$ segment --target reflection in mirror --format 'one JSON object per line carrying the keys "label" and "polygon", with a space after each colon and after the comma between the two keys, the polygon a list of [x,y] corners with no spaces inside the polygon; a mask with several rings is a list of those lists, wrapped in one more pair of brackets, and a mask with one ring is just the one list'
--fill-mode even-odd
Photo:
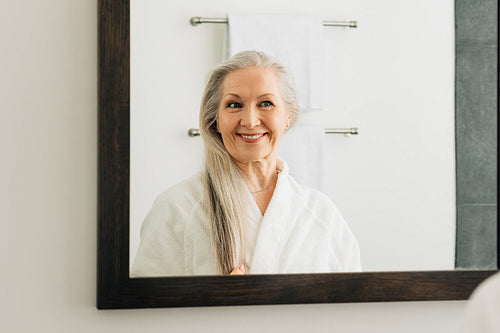
{"label": "reflection in mirror", "polygon": [[[452,269],[456,266],[487,268],[495,259],[490,256],[483,262],[472,262],[470,258],[478,258],[471,250],[478,238],[469,239],[478,211],[496,227],[496,188],[488,181],[489,195],[477,198],[482,186],[474,187],[476,171],[474,161],[482,161],[481,178],[492,180],[496,172],[496,127],[470,128],[470,124],[481,124],[481,121],[470,121],[477,113],[458,113],[462,110],[475,110],[464,104],[480,92],[467,92],[468,75],[480,76],[479,82],[492,82],[488,88],[495,88],[496,77],[482,77],[497,73],[488,64],[496,65],[496,56],[477,49],[468,49],[472,35],[460,37],[458,27],[456,40],[457,64],[457,83],[457,111],[455,115],[455,39],[453,2],[403,2],[394,0],[375,5],[367,0],[356,4],[344,3],[340,9],[336,3],[321,1],[295,5],[289,12],[313,14],[335,13],[323,19],[358,20],[357,29],[323,28],[324,62],[324,108],[317,114],[303,114],[300,119],[301,124],[343,128],[358,127],[361,134],[349,138],[326,134],[321,162],[325,170],[322,191],[336,204],[358,240],[363,271]],[[232,4],[230,8],[220,1],[212,1],[209,8],[197,1],[172,4],[149,1],[131,1],[131,99],[130,258],[135,258],[139,244],[139,229],[155,198],[166,189],[201,170],[204,153],[202,138],[191,138],[186,133],[189,128],[198,126],[198,112],[208,71],[221,61],[225,25],[206,24],[195,28],[189,24],[189,17],[212,11],[216,17],[229,12],[258,12],[259,8],[274,13],[284,12],[282,6],[271,7],[264,1],[252,2],[252,9],[246,4]],[[491,96],[480,107],[492,117],[496,115],[496,89],[490,89]],[[482,54],[483,72],[468,67],[472,54]],[[480,228],[473,234],[479,237],[493,233]],[[485,127],[497,123],[486,116]],[[478,149],[472,146],[479,140],[482,144]]]}
{"label": "reflection in mirror", "polygon": [[159,196],[145,219],[141,232],[141,243],[131,271],[132,277],[183,275],[309,273],[354,272],[361,270],[358,243],[334,204],[321,192],[298,184],[291,175],[287,163],[278,157],[278,148],[285,132],[294,126],[298,119],[300,110],[291,75],[284,65],[275,58],[259,51],[241,51],[216,68],[210,75],[203,97],[200,112],[200,127],[205,146],[205,166],[202,172],[170,188]]}

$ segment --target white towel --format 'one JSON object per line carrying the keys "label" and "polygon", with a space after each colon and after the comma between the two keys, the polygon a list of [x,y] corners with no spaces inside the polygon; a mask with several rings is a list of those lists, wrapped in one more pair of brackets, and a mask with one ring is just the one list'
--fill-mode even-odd
{"label": "white towel", "polygon": [[323,38],[322,31],[323,27],[322,20],[319,16],[301,15],[285,15],[263,14],[258,15],[242,14],[228,14],[228,28],[225,49],[225,57],[230,57],[241,51],[248,50],[259,50],[279,59],[290,69],[295,81],[299,105],[303,113],[322,109],[323,105],[324,82],[323,73]]}
{"label": "white towel", "polygon": [[278,156],[282,159],[286,161],[289,166],[289,173],[298,183],[324,192],[324,177],[325,173],[324,158],[324,139],[325,135],[323,127],[319,125],[297,124],[288,131],[287,131],[281,140],[278,151]]}

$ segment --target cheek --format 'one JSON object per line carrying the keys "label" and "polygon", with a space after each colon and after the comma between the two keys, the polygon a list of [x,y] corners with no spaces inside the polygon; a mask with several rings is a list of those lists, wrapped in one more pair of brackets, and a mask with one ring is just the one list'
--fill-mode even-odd
{"label": "cheek", "polygon": [[219,133],[230,133],[234,130],[235,124],[235,120],[229,115],[220,115],[217,121],[217,128]]}
{"label": "cheek", "polygon": [[275,119],[273,120],[272,125],[270,122],[269,124],[272,130],[273,134],[273,140],[280,141],[285,132],[286,128],[286,121],[280,117],[281,118]]}
{"label": "cheek", "polygon": [[288,114],[283,114],[275,120],[274,125],[280,132],[284,132],[288,127],[289,126],[289,122],[290,116],[289,118]]}

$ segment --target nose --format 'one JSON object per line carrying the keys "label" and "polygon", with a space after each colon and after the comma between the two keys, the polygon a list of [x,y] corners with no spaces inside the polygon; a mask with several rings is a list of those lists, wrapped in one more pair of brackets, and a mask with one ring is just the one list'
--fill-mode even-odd
{"label": "nose", "polygon": [[260,125],[260,120],[259,113],[258,109],[254,106],[247,106],[243,112],[242,111],[242,116],[240,121],[240,125],[248,129],[251,129],[259,125]]}

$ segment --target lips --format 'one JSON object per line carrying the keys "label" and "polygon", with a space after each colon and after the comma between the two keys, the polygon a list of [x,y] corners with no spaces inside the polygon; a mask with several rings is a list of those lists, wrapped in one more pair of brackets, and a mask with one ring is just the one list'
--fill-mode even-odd
{"label": "lips", "polygon": [[250,135],[241,134],[239,135],[246,139],[257,139],[263,136],[264,134],[263,132],[262,134],[258,134]]}
{"label": "lips", "polygon": [[267,134],[267,133],[246,134],[241,133],[237,133],[237,135],[241,137],[245,142],[256,142],[261,141],[259,140]]}

